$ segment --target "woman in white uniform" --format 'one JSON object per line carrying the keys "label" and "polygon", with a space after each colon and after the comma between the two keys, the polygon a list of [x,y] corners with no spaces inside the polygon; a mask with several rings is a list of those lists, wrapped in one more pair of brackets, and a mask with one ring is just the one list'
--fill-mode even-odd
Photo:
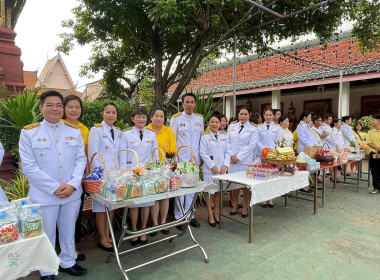
{"label": "woman in white uniform", "polygon": [[[264,123],[258,126],[258,140],[256,148],[256,158],[261,157],[263,148],[268,148],[275,149],[275,142],[280,142],[282,139],[282,132],[281,128],[278,124],[273,122],[274,114],[274,110],[271,108],[266,108],[264,111]],[[268,202],[261,202],[261,206],[265,208],[267,207],[274,208],[273,200],[269,200]]]}
{"label": "woman in white uniform", "polygon": [[[103,155],[105,161],[105,165],[106,170],[112,170],[115,166],[116,155],[120,148],[121,133],[120,129],[114,126],[117,119],[118,110],[116,105],[112,103],[104,103],[102,112],[103,122],[100,124],[95,124],[95,126],[91,128],[88,143],[88,149],[89,161],[94,153],[99,152]],[[96,223],[100,238],[98,245],[99,248],[109,252],[113,252],[112,240],[110,236],[110,229],[108,224],[104,206],[94,200],[93,201],[92,211],[96,213]],[[95,156],[93,163],[93,167],[103,166],[99,156]],[[112,210],[110,213],[112,220],[114,212]]]}
{"label": "woman in white uniform", "polygon": [[287,115],[282,115],[279,120],[280,125],[282,130],[282,138],[285,142],[286,147],[290,147],[293,149],[294,142],[293,139],[293,134],[289,129],[289,117],[288,119]]}
{"label": "woman in white uniform", "polygon": [[[345,145],[344,138],[343,134],[341,130],[342,124],[342,120],[340,119],[334,119],[332,123],[331,124],[332,129],[329,136],[330,140],[330,150],[333,151],[337,152],[341,151],[344,147]],[[334,177],[334,173],[332,168],[330,168],[330,173],[331,179],[330,177],[330,182],[333,182],[335,179],[335,182],[339,183],[340,181],[335,178]]]}
{"label": "woman in white uniform", "polygon": [[[252,161],[258,137],[258,131],[256,126],[252,125],[249,121],[250,114],[248,108],[243,107],[239,110],[238,115],[239,121],[235,121],[231,123],[228,129],[228,141],[230,145],[232,154],[230,164],[229,173],[245,171],[247,167]],[[248,217],[248,210],[250,198],[250,193],[247,188],[243,188],[243,202],[242,217],[244,218]],[[236,215],[238,207],[238,197],[241,189],[231,191],[231,198],[232,208],[229,215]]]}
{"label": "woman in white uniform", "polygon": [[[4,192],[3,191],[2,187],[0,185],[0,202],[7,201],[8,201],[8,200]],[[0,167],[3,159],[4,153],[4,149],[1,143],[0,141]]]}
{"label": "woman in white uniform", "polygon": [[[227,139],[227,134],[219,130],[221,125],[221,117],[218,115],[212,115],[208,123],[211,130],[202,133],[200,145],[200,156],[203,161],[203,181],[209,182],[212,176],[218,174],[225,174],[230,164],[231,151]],[[214,195],[210,194],[206,195],[206,201],[208,212],[208,221],[210,226],[215,227],[219,222],[220,193],[217,191]],[[212,209],[214,205],[214,214]]]}
{"label": "woman in white uniform", "polygon": [[[134,110],[132,113],[132,122],[133,126],[123,132],[120,147],[120,149],[132,149],[138,154],[140,163],[147,164],[152,156],[154,149],[156,149],[157,159],[158,155],[157,149],[158,145],[155,133],[146,127],[148,119],[148,115],[145,109],[140,108]],[[132,231],[137,231],[137,223],[139,214],[139,210],[141,207],[141,229],[146,229],[149,213],[149,207],[154,205],[154,202],[150,202],[128,207],[131,220]],[[121,152],[119,159],[120,169],[133,169],[135,165],[136,161],[133,153],[127,152]],[[147,243],[147,237],[145,235],[140,237],[140,239],[131,239],[131,243],[134,247],[139,243],[143,245]]]}

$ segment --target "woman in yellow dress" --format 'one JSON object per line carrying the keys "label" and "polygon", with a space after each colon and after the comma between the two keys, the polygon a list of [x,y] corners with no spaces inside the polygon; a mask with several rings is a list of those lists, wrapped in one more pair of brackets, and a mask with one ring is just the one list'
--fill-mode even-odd
{"label": "woman in yellow dress", "polygon": [[[173,154],[177,152],[176,140],[175,135],[171,128],[164,125],[166,119],[165,112],[161,109],[157,108],[152,111],[151,118],[151,123],[146,127],[155,132],[158,144],[158,146],[165,154],[169,153]],[[156,202],[155,201],[155,205],[150,207],[152,221],[154,226],[158,225],[158,215],[160,212],[160,223],[162,224],[166,223],[167,216],[169,207],[169,199],[164,199]],[[161,231],[164,235],[169,234],[169,230],[166,229]],[[160,160],[162,160],[163,156],[161,152],[158,152]],[[153,237],[157,235],[157,231],[149,235]]]}
{"label": "woman in yellow dress", "polygon": [[367,144],[367,133],[363,132],[363,127],[361,123],[361,122],[358,121],[355,125],[354,130],[354,134],[353,132],[356,142],[361,146]]}
{"label": "woman in yellow dress", "polygon": [[[89,129],[80,122],[83,115],[83,107],[82,100],[78,96],[74,95],[69,95],[64,98],[63,106],[64,104],[64,114],[61,122],[65,123],[68,125],[79,129],[81,133],[85,149],[85,153],[87,157],[87,147],[89,135]],[[81,232],[82,212],[84,201],[84,197],[85,193],[83,191],[81,199],[81,204],[76,223],[75,232],[75,243],[78,244],[81,238]],[[85,261],[85,255],[77,251],[77,260],[81,261]],[[87,172],[88,165],[86,168],[86,174]]]}

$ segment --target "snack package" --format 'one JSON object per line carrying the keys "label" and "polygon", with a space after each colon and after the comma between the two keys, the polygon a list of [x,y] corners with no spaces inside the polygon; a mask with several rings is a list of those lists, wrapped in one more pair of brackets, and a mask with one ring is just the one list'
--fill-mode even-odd
{"label": "snack package", "polygon": [[18,240],[19,236],[18,221],[17,214],[17,210],[14,208],[4,208],[0,210],[0,245],[10,243]]}
{"label": "snack package", "polygon": [[0,210],[6,208],[8,208],[10,203],[7,201],[3,201],[5,202],[0,202]]}
{"label": "snack package", "polygon": [[104,191],[105,197],[107,200],[114,201],[118,201],[123,200],[128,198],[128,188],[126,184],[127,178],[125,174],[125,172],[119,170],[107,172],[104,187]]}
{"label": "snack package", "polygon": [[155,179],[152,177],[148,178],[147,177],[144,181],[143,179],[143,195],[148,195],[155,194],[156,192],[156,188]]}
{"label": "snack package", "polygon": [[29,205],[22,207],[19,211],[19,217],[21,224],[21,231],[24,238],[28,238],[40,235],[43,231],[42,223],[42,217],[40,208],[40,204],[31,204],[33,205]]}
{"label": "snack package", "polygon": [[30,205],[33,204],[29,197],[25,197],[27,198],[16,199],[18,200],[12,200],[10,203],[9,201],[10,207],[14,207],[17,208],[22,207],[26,205]]}
{"label": "snack package", "polygon": [[181,181],[181,177],[173,173],[172,173],[170,177],[170,191],[176,191],[180,189]]}
{"label": "snack package", "polygon": [[99,166],[100,167],[95,167],[92,173],[89,174],[85,176],[84,180],[93,180],[98,181],[103,178],[104,174],[104,172],[103,167]]}
{"label": "snack package", "polygon": [[170,183],[169,179],[170,178],[165,176],[161,176],[157,178],[155,182],[156,186],[157,193],[163,193],[168,191]]}
{"label": "snack package", "polygon": [[137,181],[136,179],[130,179],[128,183],[129,193],[129,198],[133,198],[142,196],[143,191],[142,190],[143,187],[141,181]]}

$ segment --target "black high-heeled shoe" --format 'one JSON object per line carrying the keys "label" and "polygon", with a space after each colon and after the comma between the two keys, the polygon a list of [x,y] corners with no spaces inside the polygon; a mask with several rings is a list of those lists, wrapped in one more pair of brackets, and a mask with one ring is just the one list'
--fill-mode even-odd
{"label": "black high-heeled shoe", "polygon": [[148,243],[148,240],[146,239],[144,240],[138,239],[138,242],[142,245],[144,245]]}
{"label": "black high-heeled shoe", "polygon": [[208,222],[211,227],[216,227],[216,222],[212,223],[209,221]]}
{"label": "black high-heeled shoe", "polygon": [[261,203],[260,206],[264,208],[268,208],[266,207],[268,206],[266,202],[265,203]]}
{"label": "black high-heeled shoe", "polygon": [[135,240],[130,240],[131,245],[133,246],[137,246],[139,242],[139,239]]}
{"label": "black high-heeled shoe", "polygon": [[273,202],[272,204],[270,203],[268,203],[268,207],[271,208],[275,207],[274,206]]}

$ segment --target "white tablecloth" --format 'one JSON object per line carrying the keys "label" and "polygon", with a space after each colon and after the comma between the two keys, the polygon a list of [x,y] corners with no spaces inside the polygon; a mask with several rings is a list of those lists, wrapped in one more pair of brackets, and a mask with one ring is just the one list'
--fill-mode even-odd
{"label": "white tablecloth", "polygon": [[297,171],[294,176],[283,176],[272,179],[266,181],[248,178],[245,171],[233,173],[213,176],[211,179],[213,183],[223,182],[223,189],[225,189],[228,183],[233,182],[228,189],[234,189],[241,188],[244,184],[251,192],[251,197],[250,206],[262,202],[270,200],[290,192],[296,190],[300,189],[309,185],[309,171]]}
{"label": "white tablecloth", "polygon": [[57,274],[60,261],[46,234],[42,234],[42,235],[31,238],[21,240],[8,244],[0,245],[0,280],[12,280],[27,276],[29,274],[33,271],[40,270],[50,272],[53,274]]}

